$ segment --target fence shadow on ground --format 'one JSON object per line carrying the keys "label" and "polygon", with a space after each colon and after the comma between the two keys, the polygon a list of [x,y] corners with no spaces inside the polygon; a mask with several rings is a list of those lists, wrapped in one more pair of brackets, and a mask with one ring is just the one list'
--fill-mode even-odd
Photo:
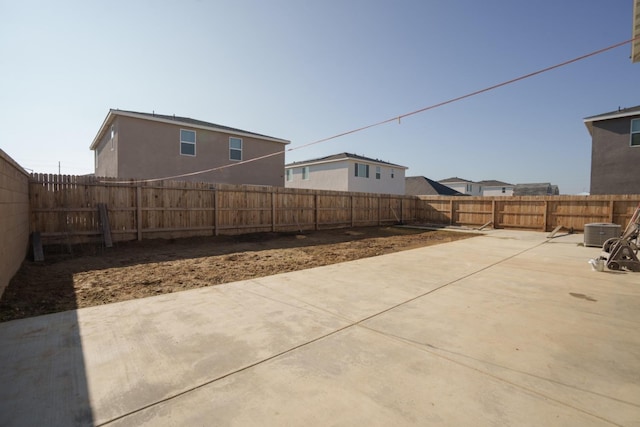
{"label": "fence shadow on ground", "polygon": [[94,425],[82,346],[76,310],[57,314],[9,322],[0,323],[0,381],[3,385],[0,389],[0,426],[89,426]]}

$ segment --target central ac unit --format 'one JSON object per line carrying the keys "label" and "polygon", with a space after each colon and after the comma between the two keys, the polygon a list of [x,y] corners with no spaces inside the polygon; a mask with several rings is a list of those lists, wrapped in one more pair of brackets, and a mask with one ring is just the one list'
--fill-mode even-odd
{"label": "central ac unit", "polygon": [[608,239],[621,237],[621,226],[613,223],[593,223],[584,225],[584,246],[594,246],[601,247]]}

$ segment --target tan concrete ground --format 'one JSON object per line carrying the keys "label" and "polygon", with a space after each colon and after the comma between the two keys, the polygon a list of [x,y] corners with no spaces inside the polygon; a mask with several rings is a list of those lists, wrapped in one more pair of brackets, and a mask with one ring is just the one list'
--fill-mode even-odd
{"label": "tan concrete ground", "polygon": [[382,425],[441,425],[590,426],[609,425],[640,426],[640,273],[593,272],[587,260],[598,255],[600,249],[581,247],[582,235],[562,236],[548,241],[543,233],[497,230],[473,239],[259,279],[0,324],[0,425],[239,425]]}

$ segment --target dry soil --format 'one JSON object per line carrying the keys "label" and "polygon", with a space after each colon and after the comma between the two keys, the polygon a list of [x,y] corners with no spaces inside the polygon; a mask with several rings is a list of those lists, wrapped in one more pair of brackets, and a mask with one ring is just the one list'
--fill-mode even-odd
{"label": "dry soil", "polygon": [[0,321],[4,321],[139,298],[265,276],[369,257],[471,237],[476,234],[438,230],[434,231],[392,227],[367,227],[297,233],[263,233],[235,236],[222,236],[120,243],[112,248],[90,245],[45,248],[45,262],[37,262],[26,260],[5,291],[0,302]]}

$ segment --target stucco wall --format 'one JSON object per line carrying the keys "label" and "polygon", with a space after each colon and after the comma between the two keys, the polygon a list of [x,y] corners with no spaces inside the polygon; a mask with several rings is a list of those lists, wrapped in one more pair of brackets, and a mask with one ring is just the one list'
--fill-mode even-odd
{"label": "stucco wall", "polygon": [[[509,186],[502,187],[484,186],[482,192],[482,196],[513,196],[513,192],[514,188]],[[505,192],[503,193],[501,188],[505,188]]]}
{"label": "stucco wall", "polygon": [[640,117],[640,116],[630,117],[593,122],[591,176],[590,194],[594,195],[615,194],[640,194],[640,181],[638,173],[640,162],[640,146],[630,146],[630,127],[631,119]]}
{"label": "stucco wall", "polygon": [[18,270],[26,255],[29,243],[29,186],[27,173],[5,153],[0,149],[0,233],[2,237],[0,245],[0,297],[11,279]]}
{"label": "stucco wall", "polygon": [[335,191],[349,191],[348,186],[348,161],[341,161],[323,164],[309,165],[309,179],[305,180],[302,179],[302,166],[289,168],[293,171],[291,181],[285,181],[285,186],[290,188],[313,189]]}
{"label": "stucco wall", "polygon": [[118,164],[117,160],[118,136],[118,124],[119,118],[115,118],[113,125],[113,136],[110,128],[105,134],[100,141],[94,153],[95,171],[95,175],[101,177],[118,177]]}
{"label": "stucco wall", "polygon": [[[384,166],[373,163],[369,163],[365,161],[350,161],[349,170],[349,191],[374,193],[383,194],[405,194],[405,170],[401,168],[395,168],[388,166]],[[365,164],[369,164],[369,177],[356,177],[354,172],[356,163]],[[381,171],[381,175],[380,179],[376,179],[376,167],[380,167]],[[393,179],[392,176],[392,169],[393,171]]]}
{"label": "stucco wall", "polygon": [[[229,138],[235,134],[191,128],[187,125],[164,123],[121,116],[117,118],[116,129],[117,138],[115,151],[117,158],[117,177],[122,178],[147,179],[162,178],[215,168],[237,163],[229,159]],[[245,136],[239,136],[242,140],[242,159],[246,160],[267,155],[275,155],[260,160],[201,174],[178,178],[184,181],[198,181],[218,183],[278,186],[284,186],[284,144]],[[196,131],[196,156],[188,156],[180,154],[180,129]]]}
{"label": "stucco wall", "polygon": [[[349,160],[347,160],[309,165],[309,180],[302,180],[302,166],[289,167],[293,170],[292,180],[284,182],[286,187],[335,191],[343,191],[385,194],[405,194],[405,170],[401,168],[394,168],[364,161]],[[369,164],[369,177],[355,177],[355,163]],[[381,178],[376,180],[376,167],[380,167]]]}

